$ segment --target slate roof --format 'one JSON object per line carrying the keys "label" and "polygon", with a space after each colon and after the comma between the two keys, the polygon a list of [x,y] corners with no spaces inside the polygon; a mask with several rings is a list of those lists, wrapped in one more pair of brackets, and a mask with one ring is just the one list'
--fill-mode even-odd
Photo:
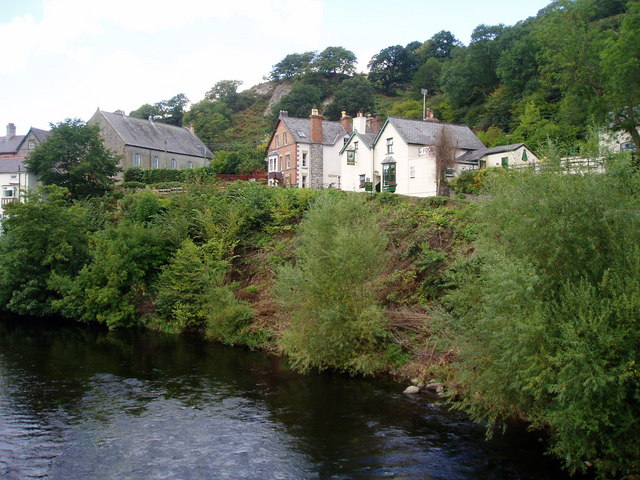
{"label": "slate roof", "polygon": [[25,137],[24,135],[15,135],[7,139],[7,136],[0,137],[0,154],[16,153],[18,150],[20,145]]}
{"label": "slate roof", "polygon": [[31,127],[30,132],[33,133],[38,142],[42,143],[51,135],[50,131],[40,129]]}
{"label": "slate roof", "polygon": [[193,134],[186,128],[165,124],[109,112],[99,111],[127,145],[174,153],[200,157],[212,158],[213,154],[198,137]]}
{"label": "slate roof", "polygon": [[490,148],[483,148],[475,151],[467,152],[456,159],[456,161],[461,162],[476,162],[486,155],[507,152],[516,150],[525,145],[522,143],[517,143],[519,144],[514,144]]}
{"label": "slate roof", "polygon": [[[470,128],[464,125],[419,120],[394,117],[388,117],[387,122],[393,125],[403,139],[407,144],[430,145],[438,144],[438,140],[444,125],[448,128],[452,135],[457,147],[461,149],[471,150],[486,149],[484,145],[475,135]],[[381,135],[386,126],[383,126],[378,137]]]}
{"label": "slate roof", "polygon": [[[296,143],[312,143],[310,138],[311,118],[300,118],[284,116],[279,116],[280,119],[292,134],[293,138]],[[336,121],[330,121],[322,120],[323,136],[323,145],[334,145],[338,139],[349,134],[343,128],[341,123]]]}
{"label": "slate roof", "polygon": [[23,162],[24,158],[22,157],[7,157],[3,158],[0,158],[0,173],[14,173],[20,171],[25,173],[27,169]]}
{"label": "slate roof", "polygon": [[350,143],[353,137],[357,136],[360,142],[361,141],[367,148],[371,149],[374,142],[378,135],[377,133],[361,133],[356,130],[354,130],[352,134],[347,141],[340,151],[341,155]]}

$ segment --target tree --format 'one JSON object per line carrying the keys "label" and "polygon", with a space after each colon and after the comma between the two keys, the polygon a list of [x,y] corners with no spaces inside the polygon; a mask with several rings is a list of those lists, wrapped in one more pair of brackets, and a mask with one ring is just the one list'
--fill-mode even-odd
{"label": "tree", "polygon": [[418,53],[425,61],[431,58],[442,60],[451,58],[454,49],[461,46],[461,44],[451,32],[442,30],[431,37],[423,46],[418,49]]}
{"label": "tree", "polygon": [[14,203],[7,206],[7,212],[2,223],[4,233],[0,237],[0,268],[7,274],[0,276],[0,307],[21,315],[34,315],[43,316],[55,314],[57,310],[53,305],[54,300],[58,298],[54,278],[73,278],[89,259],[88,251],[89,215],[87,209],[78,204],[70,204],[67,190],[51,184],[27,196],[26,203]]}
{"label": "tree", "polygon": [[273,66],[272,70],[269,75],[270,80],[290,79],[304,74],[309,71],[316,56],[316,52],[309,51],[309,52],[289,54],[282,60]]}
{"label": "tree", "polygon": [[150,118],[154,121],[179,126],[181,126],[184,113],[189,101],[185,94],[181,93],[167,100],[161,100],[153,105],[145,104],[135,110],[130,112],[129,116],[146,119]]}
{"label": "tree", "polygon": [[614,130],[623,131],[629,134],[636,146],[640,149],[640,134],[638,130],[640,123],[640,63],[640,4],[636,2],[629,2],[628,11],[623,20],[619,35],[607,41],[601,55],[601,64],[606,77],[605,86],[604,103],[606,111],[606,117]]}
{"label": "tree", "polygon": [[101,138],[98,125],[89,125],[78,119],[68,119],[63,122],[51,126],[51,133],[46,142],[40,143],[25,161],[28,170],[40,177],[45,185],[54,184],[67,188],[73,198],[80,198],[105,194],[113,186],[116,174],[120,171],[118,164],[119,159],[115,153],[106,149]]}
{"label": "tree", "polygon": [[318,107],[322,100],[322,93],[320,89],[316,87],[302,83],[296,83],[288,94],[284,95],[276,105],[272,109],[272,115],[275,120],[278,116],[280,111],[284,110],[288,112],[289,116],[305,118],[311,114],[312,108]]}
{"label": "tree", "polygon": [[440,84],[443,67],[443,62],[433,57],[427,60],[423,65],[419,67],[413,77],[412,82],[413,89],[416,93],[420,93],[422,89],[427,89],[430,95],[432,95],[441,92]]}
{"label": "tree", "polygon": [[293,319],[283,339],[283,349],[297,369],[304,371],[316,368],[320,370],[331,368],[351,373],[372,374],[383,364],[379,348],[386,331],[381,307],[376,303],[374,280],[386,265],[385,249],[387,240],[382,228],[375,228],[377,218],[362,196],[325,193],[317,199],[299,227],[295,265],[282,267],[277,274],[277,290],[280,301],[290,308]]}
{"label": "tree", "polygon": [[368,65],[369,70],[369,79],[373,85],[382,90],[389,93],[393,93],[399,88],[410,82],[410,77],[416,67],[415,60],[404,47],[400,45],[396,45],[385,48],[372,57]]}
{"label": "tree", "polygon": [[334,76],[338,74],[345,75],[354,75],[357,58],[354,53],[342,47],[328,47],[315,57],[312,64],[315,70],[327,77]]}
{"label": "tree", "polygon": [[190,109],[185,114],[183,120],[186,125],[193,125],[196,134],[203,142],[211,147],[217,142],[222,134],[231,124],[232,112],[226,104],[220,101],[212,101],[208,99],[204,99],[199,102],[192,104]]}
{"label": "tree", "polygon": [[370,113],[374,111],[375,105],[374,89],[370,82],[364,77],[360,76],[355,77],[345,80],[340,86],[335,93],[333,102],[327,108],[325,112],[326,116],[330,119],[339,120],[341,116],[341,112],[345,111],[354,116],[359,112]]}
{"label": "tree", "polygon": [[436,172],[437,194],[443,196],[447,195],[448,186],[446,180],[446,176],[447,170],[453,166],[455,160],[456,146],[451,132],[448,126],[443,124],[438,137],[436,147],[435,162]]}
{"label": "tree", "polygon": [[550,452],[563,459],[569,471],[586,470],[585,463],[594,467],[598,478],[632,478],[640,473],[640,395],[640,327],[640,221],[638,217],[640,174],[626,159],[622,163],[609,162],[606,172],[565,175],[549,171],[544,172],[503,170],[492,187],[486,203],[482,205],[481,227],[471,277],[461,280],[459,290],[450,294],[460,301],[452,304],[462,336],[461,367],[457,372],[466,392],[462,405],[478,420],[493,422],[515,417],[525,418],[535,427],[550,433]]}
{"label": "tree", "polygon": [[225,103],[233,112],[237,111],[239,96],[240,96],[237,90],[243,82],[239,80],[223,80],[218,82],[205,94],[205,99],[213,101],[219,101]]}

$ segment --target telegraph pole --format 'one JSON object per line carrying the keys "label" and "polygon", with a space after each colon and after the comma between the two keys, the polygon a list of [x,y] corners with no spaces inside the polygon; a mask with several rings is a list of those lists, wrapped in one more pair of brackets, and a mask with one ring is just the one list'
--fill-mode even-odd
{"label": "telegraph pole", "polygon": [[428,94],[428,90],[423,88],[422,90],[421,88],[421,92],[423,95],[423,117],[422,115],[423,121],[426,120],[426,95]]}

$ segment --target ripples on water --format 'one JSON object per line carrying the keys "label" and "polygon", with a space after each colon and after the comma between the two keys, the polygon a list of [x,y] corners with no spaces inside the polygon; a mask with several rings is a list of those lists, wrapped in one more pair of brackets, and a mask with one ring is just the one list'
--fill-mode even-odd
{"label": "ripples on water", "polygon": [[266,355],[212,345],[193,339],[139,332],[112,333],[74,326],[52,329],[41,326],[0,323],[0,479],[48,478],[55,479],[361,479],[371,478],[434,479],[566,479],[555,464],[542,457],[538,447],[521,434],[484,443],[482,428],[443,408],[435,397],[407,397],[399,393],[403,387],[378,381],[345,378],[337,375],[296,375],[284,368],[278,359]]}

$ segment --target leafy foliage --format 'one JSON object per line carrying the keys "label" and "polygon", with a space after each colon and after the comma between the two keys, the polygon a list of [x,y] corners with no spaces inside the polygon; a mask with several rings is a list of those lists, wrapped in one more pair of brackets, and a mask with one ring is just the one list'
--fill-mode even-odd
{"label": "leafy foliage", "polygon": [[483,227],[476,264],[459,281],[459,290],[452,292],[449,304],[456,316],[464,347],[458,381],[465,385],[467,393],[461,405],[477,419],[492,422],[511,416],[524,416],[536,427],[551,431],[551,451],[562,459],[570,471],[585,470],[585,461],[593,464],[600,478],[620,478],[640,472],[637,425],[640,409],[638,362],[639,358],[640,278],[640,223],[637,218],[639,173],[627,163],[610,163],[607,173],[572,175],[510,171],[495,179],[490,200],[482,206]]}
{"label": "leafy foliage", "polygon": [[73,198],[82,198],[101,195],[110,190],[115,181],[115,176],[118,172],[118,158],[115,153],[106,149],[100,136],[98,125],[89,125],[78,119],[68,119],[51,127],[51,133],[46,142],[40,143],[25,161],[29,171],[39,176],[44,184],[49,185],[53,184],[66,188]]}
{"label": "leafy foliage", "polygon": [[377,349],[386,333],[382,311],[373,298],[375,287],[372,281],[385,263],[385,248],[387,240],[381,231],[369,228],[376,222],[375,216],[361,197],[354,195],[346,196],[327,193],[317,199],[301,224],[295,266],[283,266],[278,273],[279,299],[292,310],[292,325],[283,338],[282,347],[296,368],[301,370],[334,368],[352,373],[373,373],[381,367],[383,361]]}
{"label": "leafy foliage", "polygon": [[0,302],[5,308],[18,314],[43,316],[57,313],[53,303],[57,296],[55,289],[51,283],[53,277],[73,278],[89,259],[87,240],[90,228],[89,215],[87,209],[80,205],[69,204],[68,191],[62,187],[48,186],[28,196],[26,203],[14,203],[6,207],[8,212],[4,217],[2,225],[4,231],[0,238],[0,265],[5,273],[0,279]]}
{"label": "leafy foliage", "polygon": [[181,127],[186,107],[189,101],[185,94],[181,93],[167,100],[161,100],[153,105],[145,104],[135,110],[130,112],[129,116],[146,119],[150,118],[155,121]]}

